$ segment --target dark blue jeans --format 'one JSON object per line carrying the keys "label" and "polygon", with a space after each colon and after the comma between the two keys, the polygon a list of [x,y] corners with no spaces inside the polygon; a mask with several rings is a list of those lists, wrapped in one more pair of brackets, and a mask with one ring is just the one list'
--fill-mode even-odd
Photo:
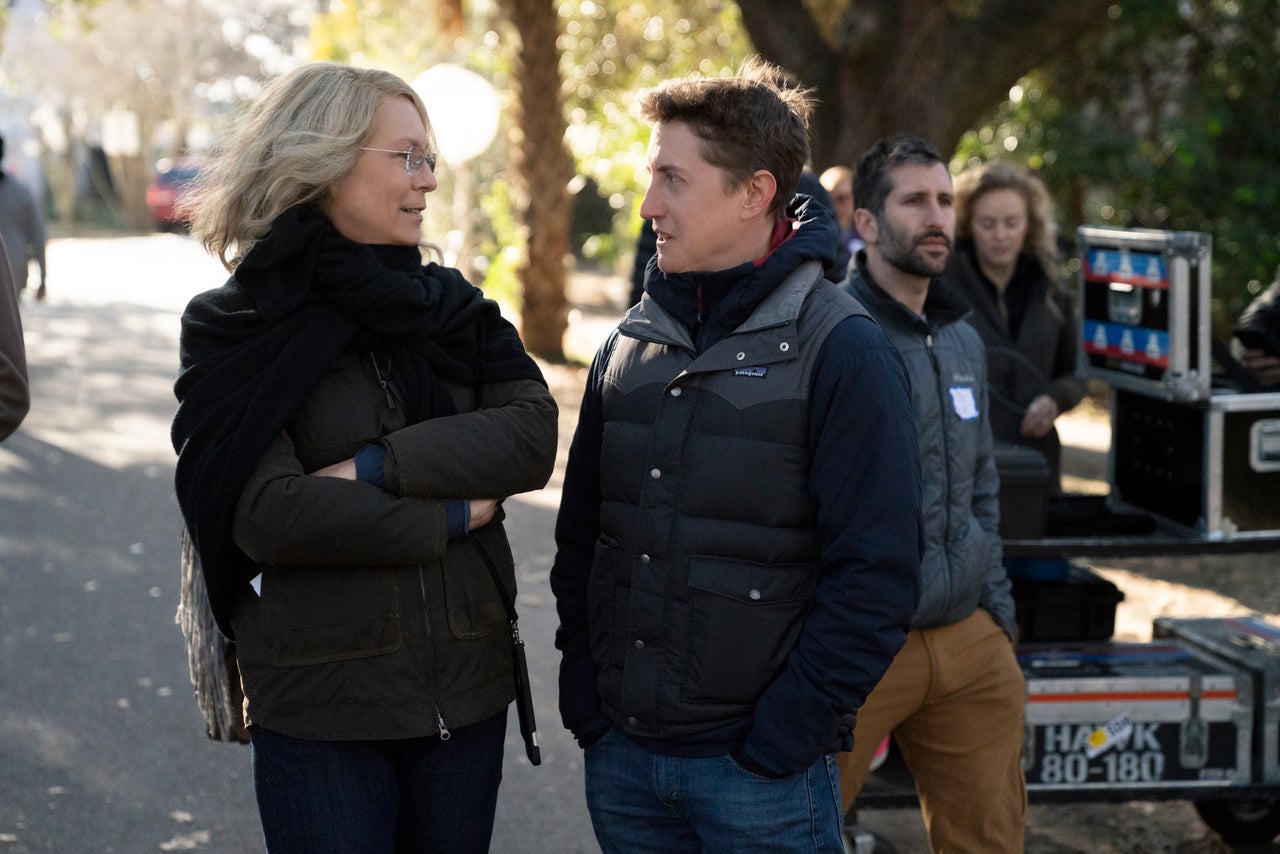
{"label": "dark blue jeans", "polygon": [[729,755],[706,758],[676,757],[654,754],[612,729],[585,751],[586,795],[595,834],[604,854],[741,854],[817,852],[824,854],[844,854],[839,785],[834,755],[825,755],[806,771],[778,780],[766,779],[740,767]]}
{"label": "dark blue jeans", "polygon": [[489,848],[501,775],[507,715],[505,711],[472,726],[454,729],[447,742],[435,737],[380,741],[319,741],[294,738],[256,726],[250,729],[255,787],[267,851],[282,854],[398,854],[437,852],[484,854]]}

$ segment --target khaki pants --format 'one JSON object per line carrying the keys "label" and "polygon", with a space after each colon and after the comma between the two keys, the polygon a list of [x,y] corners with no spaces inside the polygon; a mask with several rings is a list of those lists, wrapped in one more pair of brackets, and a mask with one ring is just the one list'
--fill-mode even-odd
{"label": "khaki pants", "polygon": [[904,647],[858,713],[853,752],[838,754],[843,805],[846,813],[862,787],[874,751],[890,732],[914,777],[933,852],[986,854],[1023,851],[1027,791],[1021,765],[1026,687],[1010,641],[985,610],[979,609],[972,616],[950,626],[910,632]]}

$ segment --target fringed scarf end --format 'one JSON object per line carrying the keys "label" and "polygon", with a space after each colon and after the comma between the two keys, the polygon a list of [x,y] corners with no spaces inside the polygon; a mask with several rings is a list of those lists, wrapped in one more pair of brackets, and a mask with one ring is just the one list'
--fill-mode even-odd
{"label": "fringed scarf end", "polygon": [[180,601],[175,620],[180,627],[186,640],[190,678],[195,688],[197,701],[205,720],[206,733],[210,739],[247,744],[249,739],[243,716],[243,699],[234,644],[221,633],[213,617],[200,560],[188,533],[184,528],[182,536]]}

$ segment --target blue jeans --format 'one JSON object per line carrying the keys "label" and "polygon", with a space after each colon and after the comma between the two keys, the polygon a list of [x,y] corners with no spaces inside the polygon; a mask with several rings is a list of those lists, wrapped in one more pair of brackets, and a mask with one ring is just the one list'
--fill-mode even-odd
{"label": "blue jeans", "polygon": [[487,852],[491,836],[502,769],[507,716],[505,711],[471,726],[454,729],[448,741],[433,737],[378,741],[322,741],[298,739],[256,726],[250,728],[254,781],[267,851],[285,854],[390,854],[394,852]]}
{"label": "blue jeans", "polygon": [[614,729],[584,751],[586,795],[595,834],[604,854],[684,854],[721,854],[753,852],[816,852],[843,854],[839,783],[834,756],[824,756],[806,771],[778,780],[767,779],[739,767],[730,756],[687,758],[653,754]]}

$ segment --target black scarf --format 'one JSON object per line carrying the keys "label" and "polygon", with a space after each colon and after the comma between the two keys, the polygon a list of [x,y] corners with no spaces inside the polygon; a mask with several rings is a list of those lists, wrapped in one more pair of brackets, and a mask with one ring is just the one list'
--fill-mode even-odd
{"label": "black scarf", "polygon": [[231,539],[231,524],[239,496],[268,444],[286,424],[341,353],[352,348],[386,349],[398,365],[409,414],[414,421],[454,412],[452,401],[441,380],[469,386],[513,379],[543,379],[512,325],[501,317],[496,303],[486,299],[455,270],[432,264],[423,267],[416,247],[369,247],[343,238],[325,216],[298,206],[278,216],[269,235],[253,247],[226,285],[193,298],[182,318],[181,370],[174,388],[179,404],[170,434],[178,457],[175,485],[184,520],[201,562],[213,615],[222,633],[231,638],[229,611],[236,594],[257,571]]}

